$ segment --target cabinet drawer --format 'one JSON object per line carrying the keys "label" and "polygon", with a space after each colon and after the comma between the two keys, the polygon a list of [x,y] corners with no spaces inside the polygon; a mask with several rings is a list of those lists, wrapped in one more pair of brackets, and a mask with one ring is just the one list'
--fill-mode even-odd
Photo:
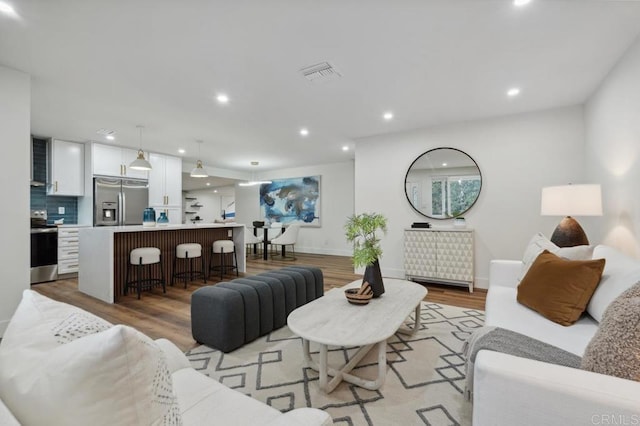
{"label": "cabinet drawer", "polygon": [[67,260],[59,260],[58,265],[58,274],[77,273],[78,271],[78,260],[76,259],[69,259]]}
{"label": "cabinet drawer", "polygon": [[58,248],[71,247],[73,247],[77,248],[78,246],[79,240],[77,236],[75,237],[58,238]]}
{"label": "cabinet drawer", "polygon": [[73,259],[77,260],[79,255],[77,244],[76,246],[60,247],[59,245],[58,250],[58,259]]}
{"label": "cabinet drawer", "polygon": [[79,233],[79,229],[77,228],[58,228],[58,237],[59,239],[68,237],[71,238],[75,238],[77,239]]}

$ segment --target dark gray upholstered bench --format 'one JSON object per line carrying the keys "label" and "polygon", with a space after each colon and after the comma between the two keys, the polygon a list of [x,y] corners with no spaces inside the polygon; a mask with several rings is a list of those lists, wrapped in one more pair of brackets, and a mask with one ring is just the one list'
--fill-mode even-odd
{"label": "dark gray upholstered bench", "polygon": [[198,289],[191,296],[191,322],[193,338],[198,342],[225,352],[230,352],[255,339],[285,325],[287,316],[296,308],[324,295],[323,273],[319,268],[304,266],[292,266],[252,276],[241,278]]}

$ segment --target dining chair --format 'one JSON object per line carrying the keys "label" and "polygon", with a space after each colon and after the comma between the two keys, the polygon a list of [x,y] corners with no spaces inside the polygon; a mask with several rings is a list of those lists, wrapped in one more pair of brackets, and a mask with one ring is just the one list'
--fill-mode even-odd
{"label": "dining chair", "polygon": [[[283,259],[290,260],[296,260],[295,253],[295,245],[297,241],[298,233],[300,228],[300,224],[295,223],[288,226],[282,235],[271,240],[270,243],[273,247],[277,246],[281,246],[284,248],[287,246],[291,246],[292,254],[291,256],[287,256],[284,250],[282,255]],[[275,249],[275,255],[279,255],[278,251]],[[272,252],[272,257],[274,254]]]}

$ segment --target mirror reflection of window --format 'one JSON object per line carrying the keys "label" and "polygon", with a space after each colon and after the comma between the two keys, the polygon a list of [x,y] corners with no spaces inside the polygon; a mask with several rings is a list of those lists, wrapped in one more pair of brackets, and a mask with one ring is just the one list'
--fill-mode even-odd
{"label": "mirror reflection of window", "polygon": [[405,178],[405,193],[408,200],[414,209],[425,216],[436,219],[445,219],[460,216],[472,206],[478,198],[482,184],[480,171],[474,160],[464,152],[453,148],[438,148],[426,152],[417,158],[410,167]]}
{"label": "mirror reflection of window", "polygon": [[445,189],[446,180],[439,178],[432,178],[431,211],[431,215],[434,217],[445,217],[445,211],[443,208],[446,204],[446,196],[447,192]]}

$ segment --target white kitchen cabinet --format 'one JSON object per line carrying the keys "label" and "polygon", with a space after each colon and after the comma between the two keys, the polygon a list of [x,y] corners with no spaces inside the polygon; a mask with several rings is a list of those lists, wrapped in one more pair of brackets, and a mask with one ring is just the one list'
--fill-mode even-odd
{"label": "white kitchen cabinet", "polygon": [[[130,169],[129,164],[137,158],[137,150],[108,145],[98,144],[93,144],[93,154],[92,158],[93,170],[93,175],[136,178],[141,179],[148,179],[148,171]],[[151,155],[145,151],[145,156]]]}
{"label": "white kitchen cabinet", "polygon": [[61,196],[84,196],[84,144],[53,139],[48,143],[49,157],[48,195]]}
{"label": "white kitchen cabinet", "polygon": [[410,280],[427,281],[446,284],[464,285],[469,287],[469,292],[473,292],[474,270],[474,239],[473,230],[467,229],[433,229],[411,228],[405,230],[404,253],[404,263],[406,279]]}
{"label": "white kitchen cabinet", "polygon": [[168,209],[170,223],[181,223],[182,195],[182,159],[177,157],[151,153],[148,157],[153,169],[149,172],[149,206],[153,207],[158,210]]}
{"label": "white kitchen cabinet", "polygon": [[79,227],[58,227],[58,275],[75,274],[78,272],[79,258]]}

